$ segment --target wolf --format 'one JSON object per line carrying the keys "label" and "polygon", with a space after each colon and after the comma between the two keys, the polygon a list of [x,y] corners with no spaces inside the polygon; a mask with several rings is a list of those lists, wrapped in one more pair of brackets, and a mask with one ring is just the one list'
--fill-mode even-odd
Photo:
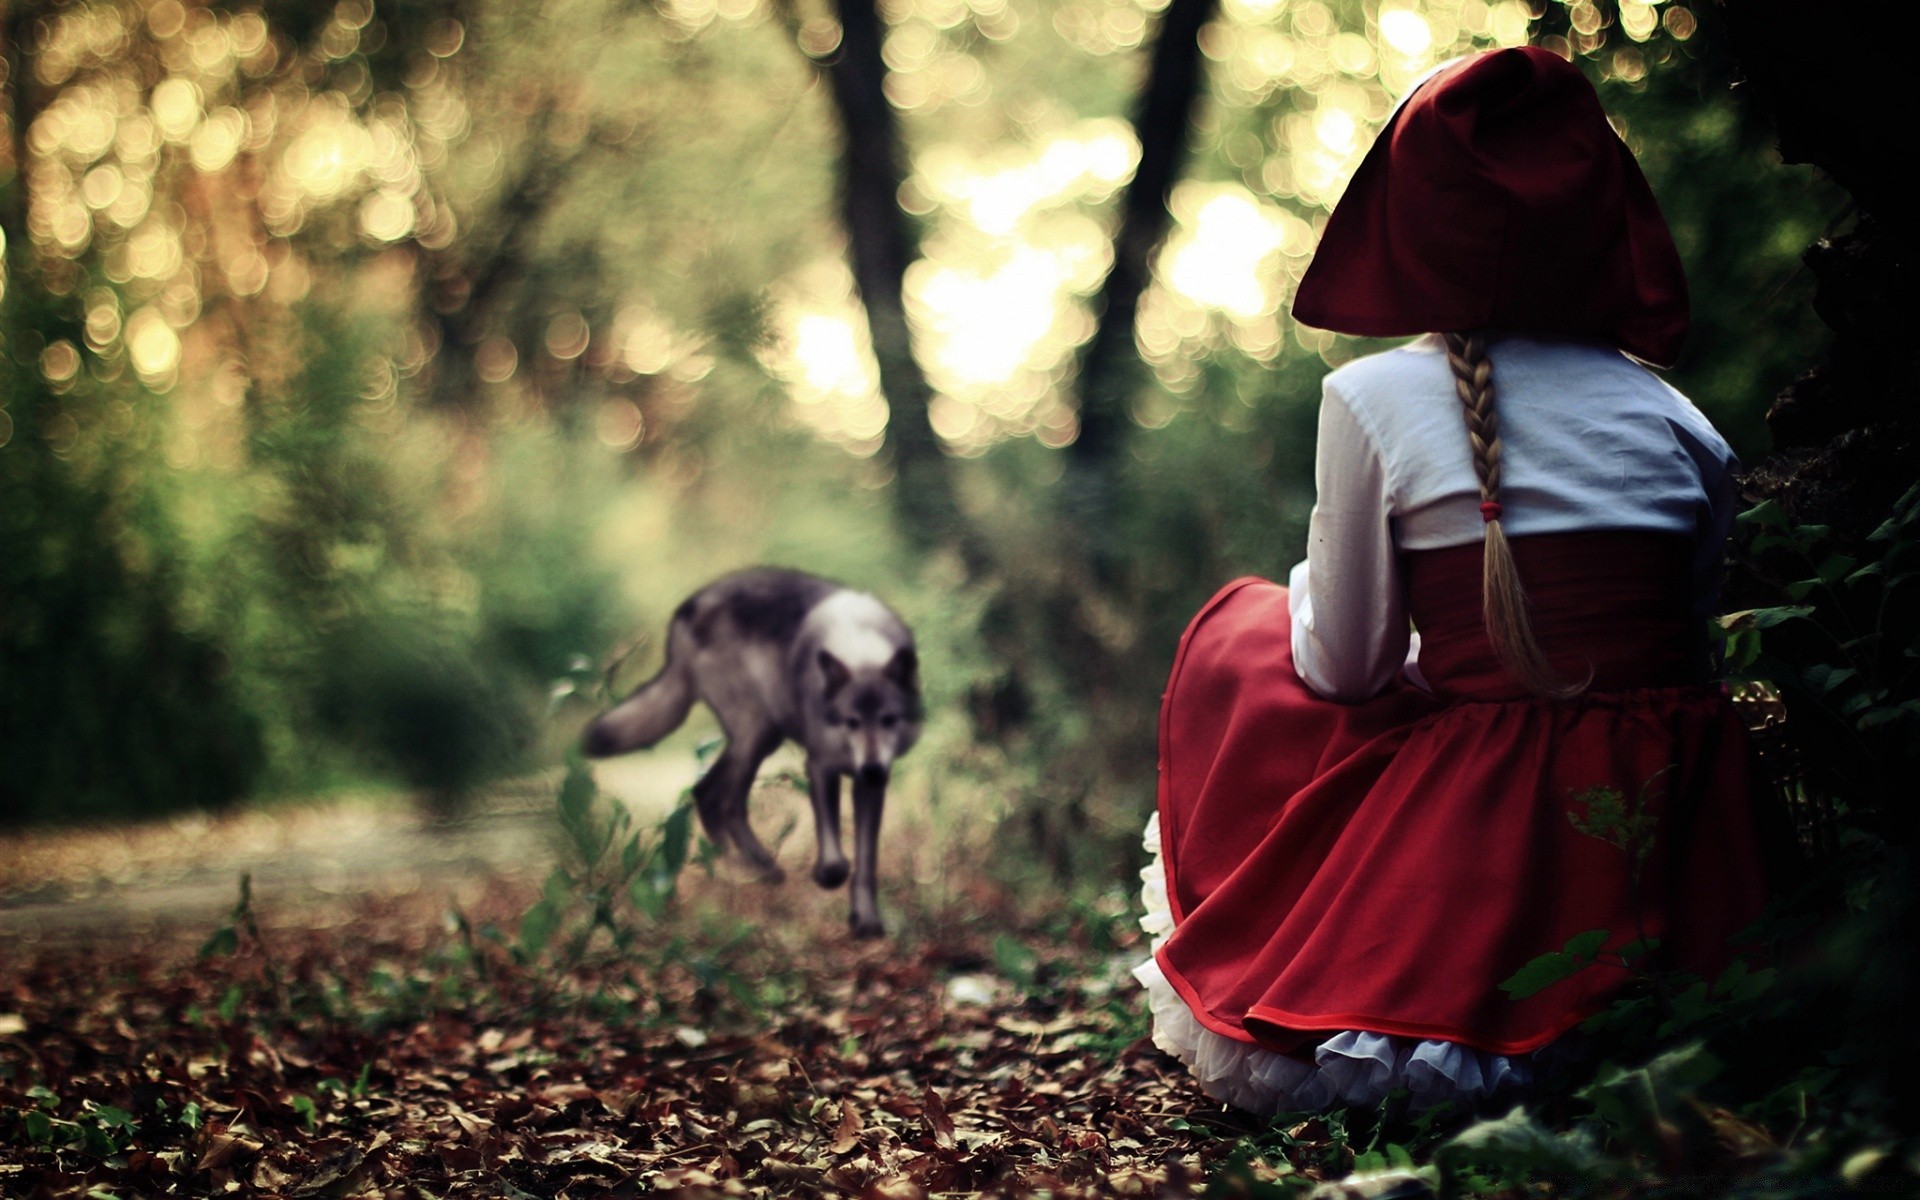
{"label": "wolf", "polygon": [[840,841],[841,780],[852,778],[855,841],[849,925],[857,939],[883,934],[876,898],[877,847],[886,789],[894,763],[916,743],[922,724],[918,658],[911,632],[902,620],[874,596],[793,569],[755,568],[724,576],[680,603],[669,624],[662,671],[586,726],[581,747],[589,757],[605,757],[651,746],[684,723],[696,698],[710,707],[723,729],[726,747],[693,789],[698,814],[709,838],[723,848],[730,844],[769,882],[785,877],[747,820],[750,789],[761,763],[784,741],[793,740],[804,750],[818,845],[812,877],[821,888],[836,888],[849,879],[849,864]]}

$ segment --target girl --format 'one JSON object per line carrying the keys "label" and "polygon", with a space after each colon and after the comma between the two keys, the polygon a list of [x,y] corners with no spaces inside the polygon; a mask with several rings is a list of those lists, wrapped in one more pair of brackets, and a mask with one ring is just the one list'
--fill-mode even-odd
{"label": "girl", "polygon": [[[1147,925],[1156,953],[1135,972],[1150,994],[1157,1044],[1187,1064],[1210,1095],[1258,1113],[1372,1102],[1405,1087],[1417,1106],[1525,1088],[1542,1050],[1617,997],[1627,973],[1595,966],[1523,1000],[1498,986],[1532,959],[1598,929],[1610,954],[1641,938],[1658,939],[1660,964],[1714,976],[1731,958],[1730,938],[1757,915],[1765,896],[1743,726],[1710,671],[1705,631],[1735,501],[1732,453],[1699,411],[1640,364],[1673,362],[1688,325],[1679,259],[1644,178],[1579,70],[1549,52],[1520,47],[1449,64],[1418,87],[1390,120],[1331,217],[1293,308],[1302,323],[1356,335],[1428,335],[1336,370],[1324,382],[1308,555],[1284,588],[1253,578],[1228,585],[1184,634],[1162,706],[1158,813],[1148,828]],[[1612,796],[1651,819],[1650,832],[1625,848],[1576,829]]]}

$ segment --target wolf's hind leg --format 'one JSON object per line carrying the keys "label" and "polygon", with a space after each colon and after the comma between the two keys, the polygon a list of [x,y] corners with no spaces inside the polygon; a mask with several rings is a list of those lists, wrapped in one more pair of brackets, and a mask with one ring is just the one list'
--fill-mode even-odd
{"label": "wolf's hind leg", "polygon": [[733,769],[731,761],[732,746],[730,742],[721,755],[693,785],[692,792],[697,813],[706,836],[722,851],[728,846],[728,795],[732,787],[731,776]]}
{"label": "wolf's hind leg", "polygon": [[877,905],[877,847],[885,796],[885,784],[866,783],[855,777],[853,800],[856,844],[851,896],[850,931],[855,938],[880,937],[884,932]]}
{"label": "wolf's hind leg", "polygon": [[811,797],[815,819],[818,850],[816,863],[812,873],[814,881],[823,888],[832,889],[844,883],[849,875],[849,864],[841,845],[840,828],[841,777],[839,773],[822,769],[809,760],[808,769]]}
{"label": "wolf's hind leg", "polygon": [[769,731],[752,738],[731,736],[720,758],[695,789],[696,802],[704,825],[711,831],[716,823],[723,831],[722,837],[714,839],[724,845],[729,841],[768,883],[779,883],[785,878],[771,852],[757,838],[747,818],[747,806],[753,782],[762,763],[781,742],[778,733]]}

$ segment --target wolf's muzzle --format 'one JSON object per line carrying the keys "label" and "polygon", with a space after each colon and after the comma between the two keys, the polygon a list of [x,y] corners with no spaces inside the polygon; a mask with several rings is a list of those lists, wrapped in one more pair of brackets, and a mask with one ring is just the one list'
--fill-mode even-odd
{"label": "wolf's muzzle", "polygon": [[887,767],[881,764],[873,763],[860,768],[857,777],[859,782],[867,786],[876,787],[885,785],[888,779],[889,772]]}

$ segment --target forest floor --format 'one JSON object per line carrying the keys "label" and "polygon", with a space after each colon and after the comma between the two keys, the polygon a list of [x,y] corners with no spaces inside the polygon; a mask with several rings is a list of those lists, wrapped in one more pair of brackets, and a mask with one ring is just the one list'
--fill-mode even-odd
{"label": "forest floor", "polygon": [[534,786],[440,825],[388,804],[345,802],[117,829],[0,838],[0,1196],[585,1197],[633,1195],[1191,1195],[1211,1185],[1254,1195],[1279,1177],[1338,1173],[1352,1158],[1319,1127],[1267,1132],[1210,1102],[1150,1043],[1126,967],[1145,952],[1121,904],[1077,901],[1034,916],[922,830],[888,829],[887,939],[856,944],[845,937],[845,893],[819,893],[798,869],[778,888],[689,866],[676,904],[617,952],[600,943],[565,958],[518,954],[514,934],[552,864],[551,791]]}

